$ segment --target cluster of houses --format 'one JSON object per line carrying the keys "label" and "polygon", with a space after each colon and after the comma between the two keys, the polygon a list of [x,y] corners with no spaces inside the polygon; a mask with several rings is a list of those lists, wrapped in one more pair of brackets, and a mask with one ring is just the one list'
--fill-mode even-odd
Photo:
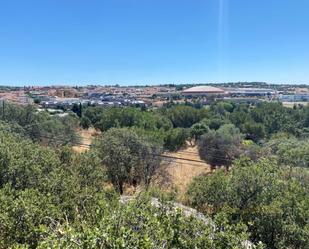
{"label": "cluster of houses", "polygon": [[250,87],[244,88],[220,87],[215,87],[205,85],[207,86],[196,86],[184,89],[181,91],[169,91],[157,93],[153,93],[153,95],[145,96],[141,97],[131,92],[128,93],[124,92],[115,92],[111,93],[108,91],[92,91],[86,92],[81,96],[77,98],[61,98],[53,96],[41,95],[36,95],[35,98],[39,99],[42,106],[46,108],[69,108],[76,104],[107,107],[136,106],[148,106],[152,104],[152,100],[151,97],[155,95],[167,98],[170,96],[178,95],[184,98],[209,98],[211,95],[224,100],[245,101],[249,101],[254,102],[263,99],[273,100],[275,99],[284,102],[290,102],[309,101],[309,92],[296,93],[298,92],[286,93],[281,92],[268,88],[254,88]]}
{"label": "cluster of houses", "polygon": [[44,107],[45,108],[61,108],[68,109],[77,104],[77,105],[82,104],[82,105],[95,106],[109,107],[132,106],[144,106],[147,104],[143,101],[132,98],[127,98],[122,96],[118,96],[106,95],[103,93],[92,93],[79,98],[64,98],[48,97],[40,101],[40,105]]}
{"label": "cluster of houses", "polygon": [[273,89],[264,86],[258,87],[248,85],[244,87],[220,86],[216,87],[208,85],[200,85],[192,87],[158,86],[132,87],[107,86],[103,87],[98,86],[76,87],[35,87],[30,88],[4,92],[0,93],[0,99],[20,104],[27,104],[38,103],[45,108],[68,109],[77,104],[107,107],[134,106],[158,106],[171,100],[183,101],[185,99],[192,99],[197,98],[201,99],[206,103],[209,99],[213,98],[231,101],[239,101],[254,102],[264,100],[275,100],[285,102],[309,102],[309,88],[284,87]]}
{"label": "cluster of houses", "polygon": [[287,94],[282,94],[279,96],[279,100],[283,102],[309,102],[309,92],[307,93],[303,93]]}

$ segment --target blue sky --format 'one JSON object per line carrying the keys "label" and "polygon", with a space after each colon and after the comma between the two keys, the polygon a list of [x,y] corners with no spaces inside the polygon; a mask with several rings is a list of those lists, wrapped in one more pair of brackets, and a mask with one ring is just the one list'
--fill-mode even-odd
{"label": "blue sky", "polygon": [[309,0],[303,0],[0,0],[0,84],[11,85],[76,84],[110,84],[114,83],[125,84],[187,83],[245,81],[262,81],[278,83],[309,83]]}

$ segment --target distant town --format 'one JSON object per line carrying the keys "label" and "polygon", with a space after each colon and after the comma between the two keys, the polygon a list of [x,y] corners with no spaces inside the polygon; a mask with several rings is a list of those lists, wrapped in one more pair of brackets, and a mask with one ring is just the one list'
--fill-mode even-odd
{"label": "distant town", "polygon": [[309,86],[305,85],[300,85],[270,84],[258,82],[243,82],[241,83],[203,84],[188,84],[176,85],[172,84],[166,85],[142,86],[121,86],[117,85],[105,86],[98,86],[94,85],[84,86],[44,86],[10,87],[0,86],[0,100],[22,105],[37,105],[39,108],[51,110],[65,110],[70,109],[75,105],[85,105],[107,107],[136,106],[137,107],[160,107],[171,102],[179,103],[188,102],[206,104],[211,101],[216,100],[253,103],[261,101],[279,101],[288,106],[292,106],[296,104],[301,104],[306,105],[309,101]]}

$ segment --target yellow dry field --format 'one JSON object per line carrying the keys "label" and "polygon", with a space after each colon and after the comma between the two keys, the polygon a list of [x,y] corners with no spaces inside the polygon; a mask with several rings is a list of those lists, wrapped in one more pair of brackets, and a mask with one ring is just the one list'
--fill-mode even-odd
{"label": "yellow dry field", "polygon": [[307,106],[309,103],[309,102],[282,102],[282,103],[284,107],[293,108],[295,104],[296,105],[300,105]]}
{"label": "yellow dry field", "polygon": [[94,128],[91,128],[87,129],[81,129],[77,131],[81,139],[80,143],[82,144],[73,146],[73,150],[76,152],[81,153],[86,151],[90,148],[87,146],[90,146],[92,142],[92,141],[100,132],[94,129]]}
{"label": "yellow dry field", "polygon": [[186,191],[188,186],[194,177],[198,176],[202,174],[207,174],[211,172],[210,166],[201,160],[198,154],[197,147],[188,146],[188,147],[177,152],[171,153],[165,153],[164,155],[168,156],[173,158],[164,158],[160,169],[157,176],[155,178],[155,184],[162,189],[168,189],[166,190],[176,189],[179,197],[183,197],[183,196]]}

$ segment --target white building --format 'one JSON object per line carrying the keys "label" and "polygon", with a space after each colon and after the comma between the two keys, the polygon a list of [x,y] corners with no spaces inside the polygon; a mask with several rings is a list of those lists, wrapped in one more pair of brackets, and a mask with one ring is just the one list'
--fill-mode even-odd
{"label": "white building", "polygon": [[224,95],[225,93],[225,91],[223,89],[215,87],[209,86],[195,86],[197,87],[193,87],[183,90],[182,93],[183,96],[188,96],[193,97],[204,96],[204,97],[216,95]]}

